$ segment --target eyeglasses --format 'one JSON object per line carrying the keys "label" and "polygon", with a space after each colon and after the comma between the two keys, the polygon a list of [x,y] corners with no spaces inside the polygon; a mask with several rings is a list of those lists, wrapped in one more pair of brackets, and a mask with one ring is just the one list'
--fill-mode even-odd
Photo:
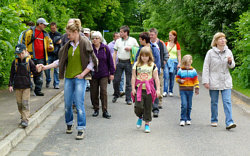
{"label": "eyeglasses", "polygon": [[96,40],[101,38],[92,38],[92,40]]}

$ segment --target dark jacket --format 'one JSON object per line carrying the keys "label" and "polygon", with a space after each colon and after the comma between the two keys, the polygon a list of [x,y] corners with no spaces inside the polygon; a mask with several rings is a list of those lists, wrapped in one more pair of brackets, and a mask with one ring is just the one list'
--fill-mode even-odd
{"label": "dark jacket", "polygon": [[49,36],[50,36],[53,42],[54,47],[54,51],[51,53],[52,52],[48,53],[48,56],[54,56],[58,57],[58,53],[61,47],[61,44],[56,44],[61,38],[61,34],[60,33],[56,31],[55,33],[49,32]]}
{"label": "dark jacket", "polygon": [[26,61],[26,59],[24,59],[21,61],[22,60],[18,58],[18,63],[19,64],[15,65],[15,59],[12,63],[10,75],[9,82],[9,86],[13,86],[16,89],[24,89],[29,88],[31,87],[31,83],[30,72],[31,72],[35,75],[36,75],[40,74],[36,71],[36,67],[34,63],[30,58],[29,61],[29,69],[31,70],[27,70]]}
{"label": "dark jacket", "polygon": [[[98,71],[98,60],[95,54],[94,54],[92,46],[90,42],[87,37],[79,35],[79,45],[78,45],[80,49],[80,55],[81,59],[82,71],[84,71],[89,63],[89,58],[91,57],[94,64],[94,70],[97,71]],[[65,69],[66,69],[68,62],[68,51],[70,47],[71,46],[69,41],[60,49],[59,54],[59,78],[62,79],[64,78]],[[90,75],[90,73],[85,76],[85,77],[89,77]]]}
{"label": "dark jacket", "polygon": [[113,62],[113,59],[110,51],[108,46],[101,43],[100,47],[98,51],[96,50],[93,44],[92,45],[95,54],[99,61],[98,69],[97,73],[96,70],[93,75],[93,78],[99,79],[98,78],[108,77],[110,75],[114,75],[115,70]]}
{"label": "dark jacket", "polygon": [[166,46],[165,48],[164,45],[165,47],[165,43],[162,41],[158,39],[158,42],[157,43],[159,47],[160,51],[161,66],[162,70],[163,69],[165,68],[164,61],[166,61],[167,63],[169,56]]}

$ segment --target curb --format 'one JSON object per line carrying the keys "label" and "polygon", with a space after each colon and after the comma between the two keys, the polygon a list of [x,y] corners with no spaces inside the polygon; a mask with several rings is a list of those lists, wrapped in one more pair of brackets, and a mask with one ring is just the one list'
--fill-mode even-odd
{"label": "curb", "polygon": [[64,91],[62,91],[55,96],[49,101],[40,109],[35,113],[32,116],[29,120],[29,125],[28,127],[24,129],[18,128],[12,132],[7,136],[0,141],[0,156],[4,156],[8,154],[11,150],[12,149],[28,135],[49,115],[50,115],[63,100]]}
{"label": "curb", "polygon": [[233,95],[234,95],[243,101],[248,105],[250,105],[250,98],[243,94],[237,91],[232,89],[232,91]]}

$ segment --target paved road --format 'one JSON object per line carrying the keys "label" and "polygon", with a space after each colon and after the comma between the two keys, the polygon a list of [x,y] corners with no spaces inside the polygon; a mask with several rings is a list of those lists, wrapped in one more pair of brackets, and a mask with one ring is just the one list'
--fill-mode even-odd
{"label": "paved road", "polygon": [[[16,98],[14,92],[10,93],[7,89],[3,90],[0,90],[0,136],[0,140],[2,140],[5,136],[9,134],[18,127],[18,125],[20,122],[20,114],[18,111],[16,102]],[[52,83],[54,82],[51,83],[49,88],[45,88],[45,76],[44,78],[44,82],[42,92],[44,92],[46,96],[37,96],[39,97],[34,96],[34,92],[32,91],[31,93],[30,102],[30,106],[31,116],[45,104],[53,97],[63,90],[63,81],[60,81],[60,89],[54,89]]]}
{"label": "paved road", "polygon": [[[148,156],[152,155],[163,156],[169,155],[178,156],[209,156],[218,155],[222,156],[226,155],[241,156],[245,156],[250,155],[250,115],[241,110],[238,106],[233,105],[233,118],[237,124],[237,128],[229,131],[225,130],[224,115],[221,99],[219,105],[219,125],[215,128],[210,126],[210,108],[208,91],[201,85],[200,95],[194,96],[193,100],[192,121],[192,126],[179,127],[180,111],[180,98],[177,94],[178,90],[177,84],[175,87],[175,96],[164,98],[163,108],[160,113],[158,118],[153,118],[151,125],[151,133],[144,133],[142,128],[138,130],[135,126],[137,119],[133,111],[133,106],[125,105],[125,99],[121,98],[115,103],[111,103],[113,90],[110,84],[108,88],[109,92],[109,111],[112,116],[110,120],[102,118],[100,115],[96,118],[91,116],[93,112],[88,93],[86,95],[87,131],[85,139],[79,141],[74,139],[76,134],[76,130],[70,135],[65,133],[65,128],[64,117],[59,118],[58,122],[52,126],[52,128],[30,154],[32,156],[52,155],[75,156]],[[45,126],[49,124],[47,119],[44,123]],[[61,113],[63,113],[63,107],[61,107]],[[36,134],[39,134],[39,129]]]}

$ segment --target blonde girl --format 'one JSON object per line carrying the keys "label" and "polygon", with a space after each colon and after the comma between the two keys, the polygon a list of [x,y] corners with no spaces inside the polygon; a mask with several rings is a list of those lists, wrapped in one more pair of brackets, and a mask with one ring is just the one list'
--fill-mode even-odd
{"label": "blonde girl", "polygon": [[[140,128],[142,124],[142,120],[146,121],[145,122],[145,132],[148,133],[150,132],[149,122],[152,120],[152,113],[151,115],[152,107],[152,103],[154,102],[155,98],[160,96],[160,84],[158,76],[158,69],[155,64],[151,49],[151,48],[146,46],[141,49],[137,62],[134,64],[132,72],[132,97],[135,104],[134,110],[136,115],[138,118],[137,124],[137,128]],[[157,90],[155,92],[154,82],[155,80]]]}

